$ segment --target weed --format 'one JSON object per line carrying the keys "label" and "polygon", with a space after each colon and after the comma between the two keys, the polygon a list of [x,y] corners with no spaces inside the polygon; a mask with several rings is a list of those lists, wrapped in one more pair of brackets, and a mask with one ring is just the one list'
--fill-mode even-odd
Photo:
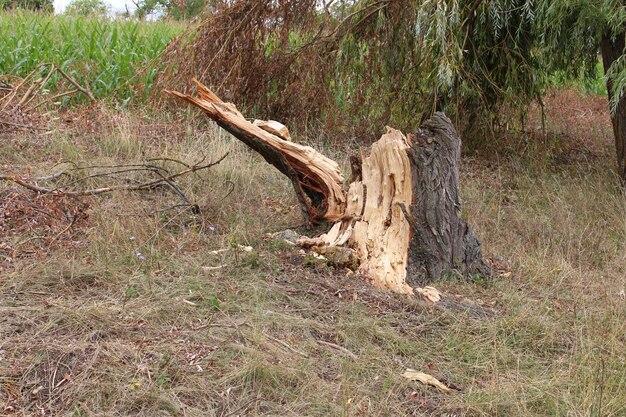
{"label": "weed", "polygon": [[126,288],[125,293],[125,298],[128,299],[136,298],[139,296],[139,292],[138,291],[135,287],[131,286],[130,286]]}

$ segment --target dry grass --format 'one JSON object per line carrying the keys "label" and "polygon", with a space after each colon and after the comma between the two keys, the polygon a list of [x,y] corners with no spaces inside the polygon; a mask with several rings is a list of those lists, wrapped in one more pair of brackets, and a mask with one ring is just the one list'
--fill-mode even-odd
{"label": "dry grass", "polygon": [[[499,312],[493,317],[477,319],[456,310],[433,308],[425,303],[372,290],[364,281],[299,256],[289,245],[266,238],[265,233],[295,226],[301,221],[288,183],[251,152],[209,127],[206,131],[172,121],[153,121],[98,110],[69,124],[93,123],[93,134],[64,133],[39,138],[13,137],[0,141],[0,169],[41,173],[63,158],[92,162],[131,161],[147,156],[168,155],[192,161],[204,154],[213,159],[229,150],[231,154],[221,165],[181,181],[181,188],[203,209],[200,216],[174,210],[154,212],[177,202],[169,193],[117,194],[91,199],[84,246],[52,248],[45,257],[17,256],[0,277],[0,408],[5,414],[95,416],[125,415],[224,416],[284,415],[569,416],[621,416],[626,412],[625,301],[619,294],[626,287],[626,202],[608,168],[614,162],[602,153],[590,162],[576,161],[565,164],[531,154],[467,161],[464,168],[465,211],[483,240],[488,255],[510,266],[513,275],[488,283],[439,282],[438,288],[492,306]],[[400,374],[408,367],[428,372],[457,389],[450,396],[403,379]],[[252,253],[234,250],[238,244],[254,246]],[[346,348],[352,355],[317,341],[324,341]],[[600,136],[605,150],[611,145],[608,136]],[[214,256],[208,251],[222,248],[232,249]],[[236,190],[226,197],[231,181]]]}

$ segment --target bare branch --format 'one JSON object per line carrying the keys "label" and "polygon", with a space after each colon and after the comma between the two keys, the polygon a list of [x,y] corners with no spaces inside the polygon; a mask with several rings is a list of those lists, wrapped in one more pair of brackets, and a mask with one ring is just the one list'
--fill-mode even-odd
{"label": "bare branch", "polygon": [[[194,165],[184,170],[165,176],[161,174],[153,167],[144,166],[145,171],[146,169],[159,174],[161,178],[154,180],[145,182],[135,185],[124,185],[104,187],[72,191],[67,191],[57,188],[46,188],[19,177],[8,175],[0,175],[0,181],[5,181],[12,182],[32,191],[43,194],[58,196],[81,196],[96,195],[116,191],[135,191],[155,189],[156,188],[165,185],[176,188],[178,195],[183,194],[171,183],[174,179],[187,174],[213,167],[223,161],[229,153],[228,152],[217,160],[204,165]],[[86,179],[107,174],[94,174],[82,178]],[[195,206],[189,203],[185,197],[184,200],[192,206]]]}
{"label": "bare branch", "polygon": [[95,97],[94,97],[90,91],[80,85],[74,78],[69,75],[64,71],[61,68],[57,67],[57,71],[80,91],[84,94],[90,99],[92,103],[96,101]]}

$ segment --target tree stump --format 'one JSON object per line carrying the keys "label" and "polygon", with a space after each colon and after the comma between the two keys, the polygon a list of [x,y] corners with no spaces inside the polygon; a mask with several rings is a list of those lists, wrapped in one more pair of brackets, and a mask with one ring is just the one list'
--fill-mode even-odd
{"label": "tree stump", "polygon": [[401,293],[413,293],[413,289],[449,274],[466,277],[476,275],[487,279],[492,273],[482,257],[480,241],[461,216],[459,189],[460,139],[449,119],[442,113],[436,113],[412,134],[404,135],[399,131],[391,128],[372,146],[369,154],[361,160],[352,157],[352,179],[347,190],[343,190],[343,179],[338,164],[311,148],[284,139],[247,121],[232,104],[223,102],[205,86],[198,83],[200,98],[175,92],[171,93],[201,108],[222,127],[260,154],[291,180],[306,221],[311,224],[324,220],[335,222],[328,232],[315,238],[301,240],[301,244],[321,253],[328,252],[328,247],[345,247],[354,250],[359,263],[358,270],[370,279],[375,286]]}

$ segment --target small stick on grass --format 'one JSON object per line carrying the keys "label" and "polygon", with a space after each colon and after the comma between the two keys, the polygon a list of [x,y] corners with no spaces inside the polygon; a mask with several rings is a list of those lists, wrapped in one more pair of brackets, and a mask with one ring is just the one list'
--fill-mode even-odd
{"label": "small stick on grass", "polygon": [[79,91],[78,89],[75,89],[57,94],[42,101],[35,105],[32,109],[27,109],[30,110],[34,110],[43,105],[49,102],[52,102],[57,99],[68,95],[71,95]]}
{"label": "small stick on grass", "polygon": [[12,126],[21,129],[39,130],[41,131],[46,130],[45,128],[37,127],[37,126],[14,123],[7,121],[0,121],[0,125],[4,124],[5,125]]}
{"label": "small stick on grass", "polygon": [[338,350],[352,358],[352,359],[357,360],[358,358],[356,355],[347,349],[339,345],[329,342],[321,340],[317,340],[318,343],[335,349]]}
{"label": "small stick on grass", "polygon": [[265,333],[263,333],[264,336],[273,341],[277,343],[291,351],[305,358],[309,358],[309,355],[296,349],[286,342],[279,339],[273,337]]}
{"label": "small stick on grass", "polygon": [[56,65],[52,64],[50,70],[45,78],[41,78],[35,81],[31,86],[27,92],[22,98],[18,104],[18,107],[24,107],[31,101],[32,101],[35,96],[31,95],[37,90],[41,89],[45,85],[52,75],[56,69]]}
{"label": "small stick on grass", "polygon": [[91,101],[93,104],[96,100],[95,98],[89,90],[81,86],[74,78],[69,75],[64,71],[61,68],[57,67],[57,71],[80,91],[88,97]]}
{"label": "small stick on grass", "polygon": [[24,78],[14,87],[12,92],[0,98],[0,102],[4,102],[4,104],[0,111],[3,111],[10,104],[17,94],[18,90],[35,74],[37,70],[43,66],[48,65],[45,63],[41,63],[36,67]]}

